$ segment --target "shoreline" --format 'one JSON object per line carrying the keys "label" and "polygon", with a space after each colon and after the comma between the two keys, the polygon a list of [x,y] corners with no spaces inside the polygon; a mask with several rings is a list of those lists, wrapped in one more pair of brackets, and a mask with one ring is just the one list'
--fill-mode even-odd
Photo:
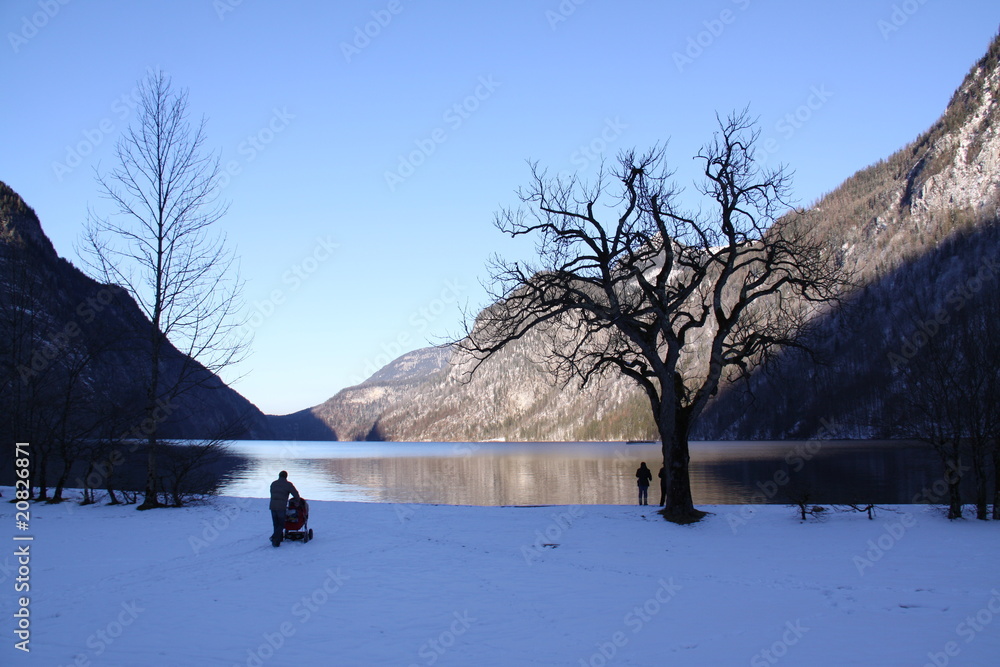
{"label": "shoreline", "polygon": [[[505,507],[310,501],[311,541],[269,546],[270,518],[265,499],[218,497],[181,508],[139,512],[132,506],[31,503],[31,664],[213,664],[258,667],[282,664],[526,665],[679,664],[764,664],[780,654],[787,664],[924,664],[951,648],[961,652],[950,664],[990,664],[1000,652],[1000,600],[995,557],[1000,551],[1000,522],[948,521],[934,505],[897,505],[869,520],[865,514],[829,512],[822,519],[800,522],[791,507],[772,505],[700,505],[712,514],[700,523],[679,527],[656,515],[657,506],[583,505]],[[13,616],[0,619],[0,661],[15,663]],[[0,586],[12,591],[17,565],[11,549],[0,555]],[[1,502],[0,521],[9,539],[14,530],[14,504]],[[982,628],[960,626],[969,617]]]}

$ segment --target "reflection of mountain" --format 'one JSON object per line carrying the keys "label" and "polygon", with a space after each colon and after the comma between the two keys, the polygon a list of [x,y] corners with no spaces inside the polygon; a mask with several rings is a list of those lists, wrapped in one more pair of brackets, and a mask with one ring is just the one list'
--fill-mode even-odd
{"label": "reflection of mountain", "polygon": [[[224,492],[236,495],[260,496],[280,469],[286,469],[301,493],[309,499],[358,500],[403,504],[514,505],[633,504],[637,502],[635,470],[644,459],[656,475],[659,446],[594,445],[555,443],[484,444],[455,443],[451,445],[369,444],[323,446],[318,443],[276,451],[273,446],[240,444],[240,453],[249,457],[247,465],[232,474]],[[895,442],[843,443],[845,442],[697,443],[692,447],[692,491],[700,504],[739,504],[747,502],[788,503],[790,491],[809,490],[811,503],[864,502],[894,503],[909,502],[934,483],[932,455],[926,448]],[[650,491],[651,505],[659,501],[656,477]],[[778,471],[791,471],[786,481]],[[398,508],[398,514],[407,515],[407,508]]]}
{"label": "reflection of mountain", "polygon": [[456,444],[456,455],[448,458],[428,457],[405,457],[358,459],[328,459],[318,463],[326,473],[345,483],[371,489],[375,499],[385,502],[490,505],[604,504],[627,504],[635,501],[634,480],[621,480],[622,463],[613,457],[593,460],[532,455],[496,455],[492,452],[472,452],[474,445]]}

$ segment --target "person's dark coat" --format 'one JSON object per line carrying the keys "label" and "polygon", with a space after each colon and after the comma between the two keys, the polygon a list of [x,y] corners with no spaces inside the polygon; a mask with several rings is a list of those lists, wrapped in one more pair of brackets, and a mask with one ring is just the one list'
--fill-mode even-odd
{"label": "person's dark coat", "polygon": [[280,510],[284,512],[289,495],[299,498],[299,493],[293,484],[283,477],[278,478],[270,484],[270,502],[269,506],[270,510],[275,511]]}
{"label": "person's dark coat", "polygon": [[636,475],[638,486],[643,487],[648,487],[652,479],[652,474],[650,469],[643,464],[636,470]]}

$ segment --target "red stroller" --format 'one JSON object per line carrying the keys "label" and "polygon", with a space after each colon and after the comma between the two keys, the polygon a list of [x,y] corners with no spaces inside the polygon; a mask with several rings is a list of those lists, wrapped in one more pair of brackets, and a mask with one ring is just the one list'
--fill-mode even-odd
{"label": "red stroller", "polygon": [[284,538],[290,540],[302,540],[304,543],[310,541],[313,537],[313,533],[312,529],[308,528],[308,517],[309,513],[308,504],[305,499],[299,498],[293,498],[289,500],[284,527]]}

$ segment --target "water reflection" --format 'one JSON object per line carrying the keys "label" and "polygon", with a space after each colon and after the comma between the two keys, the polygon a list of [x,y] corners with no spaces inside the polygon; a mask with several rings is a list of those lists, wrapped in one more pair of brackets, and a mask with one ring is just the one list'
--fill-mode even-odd
{"label": "water reflection", "polygon": [[[431,503],[469,505],[636,504],[635,470],[642,460],[656,473],[662,460],[658,444],[628,445],[620,443],[325,443],[237,442],[232,448],[246,460],[223,480],[222,494],[249,497],[265,497],[270,483],[283,468],[304,496],[311,499],[401,503]],[[932,452],[919,444],[891,442],[718,442],[692,444],[691,479],[696,504],[732,504],[750,502],[788,503],[791,497],[807,494],[811,503],[867,502],[890,503],[909,502],[937,478],[938,464]],[[659,495],[655,476],[649,500],[656,504]]]}

